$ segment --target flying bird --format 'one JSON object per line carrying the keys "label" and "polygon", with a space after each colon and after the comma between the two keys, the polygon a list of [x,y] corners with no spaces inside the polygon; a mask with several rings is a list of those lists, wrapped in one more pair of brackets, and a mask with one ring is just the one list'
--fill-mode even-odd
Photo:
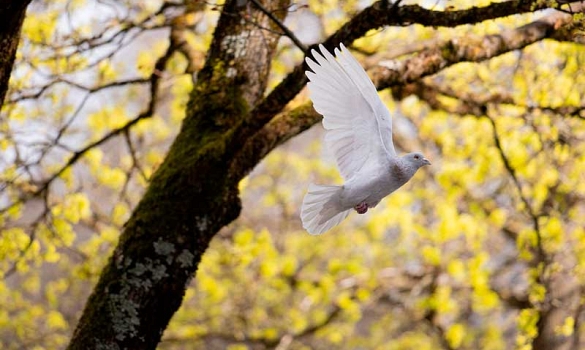
{"label": "flying bird", "polygon": [[420,167],[431,164],[420,152],[397,156],[392,139],[392,117],[378,95],[375,87],[362,67],[342,43],[339,48],[334,49],[335,57],[320,44],[320,53],[312,49],[313,60],[307,57],[306,61],[311,70],[305,72],[309,80],[308,87],[315,110],[323,116],[323,125],[326,130],[325,141],[326,145],[333,153],[339,170],[344,180],[344,184],[340,186],[310,184],[301,206],[301,218],[303,226],[310,234],[322,234],[340,223],[353,210],[360,214],[365,214],[370,208],[374,208],[381,200],[409,181]]}

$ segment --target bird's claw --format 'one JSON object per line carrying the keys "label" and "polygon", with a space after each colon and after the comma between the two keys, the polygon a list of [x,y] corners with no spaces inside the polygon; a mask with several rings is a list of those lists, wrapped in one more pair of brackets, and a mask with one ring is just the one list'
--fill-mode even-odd
{"label": "bird's claw", "polygon": [[358,214],[365,214],[367,212],[368,208],[368,207],[367,203],[363,202],[354,207],[354,208]]}

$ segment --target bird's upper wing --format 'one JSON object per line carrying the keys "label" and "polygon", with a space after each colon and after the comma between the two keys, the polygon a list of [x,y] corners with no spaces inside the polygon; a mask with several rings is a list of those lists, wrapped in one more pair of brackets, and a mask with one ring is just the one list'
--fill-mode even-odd
{"label": "bird's upper wing", "polygon": [[306,62],[313,72],[307,71],[306,74],[310,81],[308,85],[315,110],[323,115],[323,125],[327,132],[325,140],[329,148],[335,156],[341,175],[347,180],[360,170],[366,162],[382,161],[382,157],[388,158],[396,155],[392,140],[392,120],[389,112],[380,99],[374,85],[360,64],[341,43],[341,50],[335,49],[335,57],[320,44],[321,54],[314,50],[312,52],[315,61],[307,57]]}

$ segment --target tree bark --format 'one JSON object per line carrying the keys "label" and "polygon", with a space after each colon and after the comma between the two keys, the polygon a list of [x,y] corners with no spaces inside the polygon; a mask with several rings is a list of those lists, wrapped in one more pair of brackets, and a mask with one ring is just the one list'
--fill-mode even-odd
{"label": "tree bark", "polygon": [[[198,75],[198,80],[191,95],[186,117],[181,129],[164,162],[154,176],[146,193],[127,223],[117,246],[87,304],[69,345],[69,349],[155,349],[171,317],[180,305],[186,288],[196,270],[202,255],[215,233],[238,216],[241,208],[237,187],[238,179],[229,177],[227,171],[232,154],[233,130],[241,124],[251,108],[258,102],[265,90],[271,62],[279,36],[262,28],[273,27],[268,19],[250,3],[233,0],[226,3],[217,26],[205,66]],[[288,0],[268,0],[263,3],[267,8],[286,8]],[[276,16],[284,16],[285,11],[279,11]]]}
{"label": "tree bark", "polygon": [[549,349],[562,350],[578,349],[580,344],[578,344],[579,329],[573,329],[573,334],[564,334],[560,331],[568,318],[571,316],[577,325],[580,314],[582,292],[573,268],[576,264],[576,258],[570,254],[566,254],[562,256],[559,255],[555,261],[557,265],[558,270],[548,278],[545,282],[547,290],[546,299],[541,307],[539,320],[537,324],[538,334],[533,342],[533,350],[545,350]]}
{"label": "tree bark", "polygon": [[20,34],[27,7],[31,0],[2,0],[0,3],[0,106],[2,106],[8,89],[8,84],[13,66],[20,37]]}

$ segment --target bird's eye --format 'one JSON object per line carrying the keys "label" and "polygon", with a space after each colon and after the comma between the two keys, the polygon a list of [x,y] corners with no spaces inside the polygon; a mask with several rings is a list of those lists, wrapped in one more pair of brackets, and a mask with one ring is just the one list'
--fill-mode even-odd
{"label": "bird's eye", "polygon": [[420,158],[419,155],[415,155],[414,158],[418,160]]}

